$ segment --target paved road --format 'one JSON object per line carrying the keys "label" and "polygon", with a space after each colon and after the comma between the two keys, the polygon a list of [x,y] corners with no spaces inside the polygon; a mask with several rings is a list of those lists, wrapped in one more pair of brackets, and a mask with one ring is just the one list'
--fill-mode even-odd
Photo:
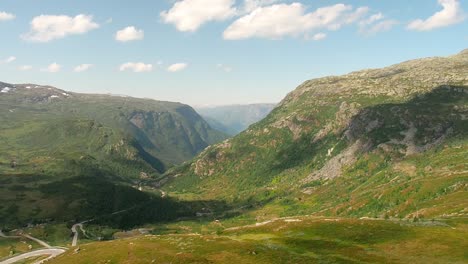
{"label": "paved road", "polygon": [[1,229],[0,231],[0,237],[7,238],[20,238],[20,236],[8,236],[3,233]]}
{"label": "paved road", "polygon": [[82,232],[82,233],[86,235],[86,231],[84,229],[83,224],[87,223],[91,221],[93,221],[93,219],[90,220],[87,220],[80,223],[74,224],[71,229],[71,230],[74,235],[72,241],[72,246],[77,246],[78,243],[79,233],[77,229],[78,226]]}
{"label": "paved road", "polygon": [[21,236],[12,236],[8,236],[3,233],[1,229],[0,231],[0,237],[9,238],[19,238],[24,237],[36,242],[41,245],[47,248],[53,248],[49,244],[44,241],[41,240],[33,237],[27,234],[21,234]]}
{"label": "paved road", "polygon": [[74,224],[71,229],[71,230],[74,235],[72,241],[72,246],[77,246],[78,242],[79,233],[77,229],[77,227],[80,227],[81,230],[83,230],[83,226],[82,223],[77,223],[79,224]]}
{"label": "paved road", "polygon": [[43,260],[33,263],[36,264],[40,264],[46,262],[46,261],[64,253],[66,250],[59,248],[50,248],[46,249],[41,249],[22,254],[8,259],[4,261],[0,262],[0,264],[10,264],[27,259],[33,257],[45,256],[49,256],[49,257]]}
{"label": "paved road", "polygon": [[0,262],[0,264],[8,264],[13,263],[24,260],[28,258],[42,256],[50,256],[42,261],[35,262],[34,264],[40,264],[65,252],[67,250],[60,248],[55,248],[51,246],[47,243],[39,239],[33,237],[27,234],[21,234],[21,236],[6,236],[0,229],[0,237],[9,238],[19,238],[24,237],[29,239],[47,248],[45,249],[41,249],[32,251],[12,257],[4,261]]}
{"label": "paved road", "polygon": [[52,248],[52,246],[45,242],[39,239],[33,237],[27,234],[22,234],[22,236],[34,241],[43,246],[47,248]]}

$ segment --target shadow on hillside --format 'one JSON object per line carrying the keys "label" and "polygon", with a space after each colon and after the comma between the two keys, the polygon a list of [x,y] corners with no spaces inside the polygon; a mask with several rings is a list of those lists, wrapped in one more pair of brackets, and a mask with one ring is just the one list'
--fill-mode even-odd
{"label": "shadow on hillside", "polygon": [[[335,147],[334,153],[339,153],[340,148],[344,148],[360,139],[370,143],[365,146],[370,148],[362,151],[370,151],[382,143],[389,142],[393,139],[403,140],[406,133],[410,130],[414,131],[414,135],[409,138],[414,145],[416,150],[423,151],[435,146],[451,138],[468,136],[468,111],[466,107],[468,100],[468,86],[454,86],[442,85],[425,94],[417,95],[407,102],[382,104],[366,107],[351,119],[346,128],[339,135],[330,133],[321,140],[313,142],[314,135],[306,134],[292,144],[287,146],[277,154],[276,160],[279,161],[272,167],[273,171],[282,171],[303,164],[308,164],[318,155],[323,155],[324,161],[327,149]],[[323,164],[319,162],[314,165],[318,169]]]}
{"label": "shadow on hillside", "polygon": [[50,199],[63,201],[60,207],[60,212],[53,218],[61,222],[73,220],[82,221],[90,219],[94,219],[93,223],[99,224],[121,229],[126,229],[150,223],[177,221],[184,219],[196,219],[201,217],[214,218],[221,216],[221,212],[230,210],[230,207],[224,202],[213,200],[181,201],[176,199],[163,197],[146,192],[140,191],[133,187],[126,185],[117,184],[103,177],[95,175],[93,176],[85,176],[75,177],[58,182],[48,184],[41,186],[41,191],[46,197]]}
{"label": "shadow on hillside", "polygon": [[95,164],[91,164],[81,160],[79,164],[79,169],[74,167],[59,180],[49,175],[30,174],[20,175],[1,175],[0,193],[14,193],[14,198],[3,200],[0,206],[0,229],[8,229],[15,228],[29,224],[48,223],[79,222],[94,219],[93,223],[120,229],[128,229],[150,223],[172,222],[187,219],[217,219],[224,217],[223,213],[232,209],[226,202],[213,200],[183,201],[171,198],[164,198],[149,192],[138,191],[138,186],[130,186],[128,182],[121,179]]}

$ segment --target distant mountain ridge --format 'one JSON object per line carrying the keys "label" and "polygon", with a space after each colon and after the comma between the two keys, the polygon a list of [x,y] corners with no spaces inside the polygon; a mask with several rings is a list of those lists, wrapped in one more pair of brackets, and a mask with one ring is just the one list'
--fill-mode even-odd
{"label": "distant mountain ridge", "polygon": [[243,131],[253,124],[259,121],[268,115],[277,104],[247,104],[245,105],[227,105],[223,106],[201,107],[195,107],[195,110],[202,115],[209,124],[214,128],[230,135],[235,135]]}
{"label": "distant mountain ridge", "polygon": [[57,114],[61,114],[68,118],[89,118],[108,126],[120,128],[135,137],[144,148],[167,165],[178,163],[187,160],[210,144],[223,139],[223,135],[213,130],[209,126],[190,106],[177,103],[157,101],[156,100],[93,94],[83,94],[68,92],[53,87],[29,84],[14,85],[5,83],[0,83],[2,105],[10,107],[13,115],[16,107],[19,110],[47,112]]}

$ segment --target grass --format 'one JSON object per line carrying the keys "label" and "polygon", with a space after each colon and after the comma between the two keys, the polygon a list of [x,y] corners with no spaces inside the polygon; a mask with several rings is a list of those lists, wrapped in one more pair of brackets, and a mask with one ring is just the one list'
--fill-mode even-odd
{"label": "grass", "polygon": [[297,218],[281,219],[258,226],[253,225],[236,228],[218,230],[217,234],[171,234],[138,236],[111,241],[86,244],[80,246],[80,253],[74,255],[71,251],[55,259],[50,263],[194,263],[410,263],[463,263],[468,261],[465,250],[468,244],[465,238],[468,233],[467,219],[461,219],[451,222],[452,227],[443,224],[439,225],[432,223],[415,225],[411,223],[395,221],[330,218],[298,217]]}
{"label": "grass", "polygon": [[0,260],[4,258],[4,257],[8,257],[11,253],[13,254],[17,254],[24,253],[30,251],[30,247],[31,245],[31,249],[35,249],[40,247],[40,246],[26,238],[6,238],[0,237]]}
{"label": "grass", "polygon": [[[17,87],[14,91],[0,96],[0,193],[0,228],[18,227],[31,223],[39,223],[57,220],[66,221],[81,217],[89,218],[107,210],[131,208],[122,196],[126,196],[129,201],[141,202],[141,193],[136,189],[143,180],[159,177],[167,168],[191,158],[208,145],[223,139],[225,135],[210,128],[206,122],[190,107],[179,103],[161,102],[155,100],[69,93],[69,96],[63,96],[63,91],[49,87],[41,87],[30,89]],[[104,196],[106,190],[114,194],[115,203],[108,207]],[[52,94],[60,97],[53,100],[49,99]]]}
{"label": "grass", "polygon": [[41,225],[33,227],[23,229],[24,232],[29,234],[34,237],[44,241],[51,245],[56,246],[67,246],[71,241],[71,232],[70,228],[65,224],[52,224],[54,225],[48,224],[50,225]]}

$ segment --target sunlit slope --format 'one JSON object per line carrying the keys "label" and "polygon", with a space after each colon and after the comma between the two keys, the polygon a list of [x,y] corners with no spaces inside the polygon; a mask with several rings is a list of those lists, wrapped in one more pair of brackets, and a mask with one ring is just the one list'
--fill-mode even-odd
{"label": "sunlit slope", "polygon": [[322,78],[308,81],[289,94],[271,114],[239,135],[207,149],[191,162],[170,172],[162,182],[166,191],[181,197],[222,198],[246,208],[254,208],[256,216],[310,214],[348,216],[429,217],[445,215],[466,215],[468,168],[468,50],[451,57],[414,60],[381,69],[359,71],[347,75]]}
{"label": "sunlit slope", "polygon": [[355,220],[300,217],[299,218],[281,219],[261,225],[227,229],[214,234],[193,234],[149,235],[106,242],[100,242],[81,245],[78,254],[71,250],[51,261],[51,263],[194,263],[363,263],[464,263],[466,259],[465,249],[467,245],[465,237],[467,233],[466,226],[458,222],[435,222],[423,224],[402,223],[376,220]]}

